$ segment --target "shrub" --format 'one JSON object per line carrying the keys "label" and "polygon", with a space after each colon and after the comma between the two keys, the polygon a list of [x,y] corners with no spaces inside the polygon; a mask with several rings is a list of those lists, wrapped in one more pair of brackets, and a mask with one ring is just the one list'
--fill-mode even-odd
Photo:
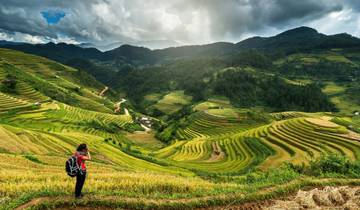
{"label": "shrub", "polygon": [[120,128],[118,126],[116,123],[112,122],[105,124],[107,123],[102,123],[101,121],[94,119],[95,120],[86,121],[82,123],[82,125],[94,128],[96,129],[106,131],[104,132],[114,133],[118,132]]}
{"label": "shrub", "polygon": [[264,172],[255,172],[246,174],[244,179],[240,179],[238,183],[247,184],[255,183],[262,184],[270,183],[275,184],[280,184],[288,182],[295,179],[301,175],[290,167],[289,167],[285,165],[279,168],[269,169],[268,171]]}
{"label": "shrub", "polygon": [[135,132],[136,131],[144,131],[145,129],[140,125],[136,123],[127,123],[124,127],[125,130],[131,133]]}
{"label": "shrub", "polygon": [[315,176],[321,176],[325,177],[330,176],[345,176],[355,178],[360,178],[360,160],[355,161],[351,161],[345,156],[337,154],[331,154],[329,155],[324,155],[317,159],[310,161],[308,166],[303,165],[299,165],[289,164],[290,167],[297,171],[306,175]]}
{"label": "shrub", "polygon": [[167,127],[163,130],[161,132],[157,132],[155,136],[157,138],[161,141],[167,143],[168,143],[172,140],[174,139],[176,132],[177,127],[177,123],[174,123]]}
{"label": "shrub", "polygon": [[16,93],[16,88],[17,80],[16,76],[14,76],[9,74],[7,75],[6,75],[5,79],[1,81],[1,89],[3,92]]}

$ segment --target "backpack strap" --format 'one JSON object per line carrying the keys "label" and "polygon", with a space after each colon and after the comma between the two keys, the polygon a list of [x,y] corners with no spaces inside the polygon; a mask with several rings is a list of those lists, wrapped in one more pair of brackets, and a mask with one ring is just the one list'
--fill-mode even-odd
{"label": "backpack strap", "polygon": [[79,156],[75,155],[75,160],[77,168],[78,168],[78,172],[82,175],[83,175],[83,171],[81,167],[79,166],[78,161],[78,157]]}

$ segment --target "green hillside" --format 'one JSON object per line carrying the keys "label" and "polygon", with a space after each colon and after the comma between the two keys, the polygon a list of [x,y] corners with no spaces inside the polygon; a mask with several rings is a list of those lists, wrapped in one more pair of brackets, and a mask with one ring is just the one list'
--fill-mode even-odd
{"label": "green hillside", "polygon": [[29,102],[38,102],[45,101],[49,99],[53,99],[76,106],[93,110],[110,113],[113,106],[113,103],[105,98],[101,98],[96,94],[104,88],[104,86],[91,76],[84,72],[65,66],[61,64],[44,58],[6,49],[0,49],[0,54],[1,58],[0,63],[0,80],[13,80],[16,84],[14,88],[6,88],[6,86],[3,82],[1,87],[3,92],[5,92],[12,97]]}

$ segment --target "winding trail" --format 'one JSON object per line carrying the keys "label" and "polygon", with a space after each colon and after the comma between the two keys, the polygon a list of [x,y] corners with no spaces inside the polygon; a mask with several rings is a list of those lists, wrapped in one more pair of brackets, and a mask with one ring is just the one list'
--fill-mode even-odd
{"label": "winding trail", "polygon": [[[121,105],[123,103],[127,101],[126,99],[122,98],[120,102],[119,100],[119,102],[115,104],[115,108],[114,113],[116,113],[120,111]],[[127,109],[125,108],[124,107],[125,114],[128,115],[129,115],[129,113]]]}
{"label": "winding trail", "polygon": [[150,132],[151,130],[152,129],[148,127],[143,124],[140,124],[143,129],[144,127],[145,132]]}
{"label": "winding trail", "polygon": [[126,108],[124,108],[125,115],[129,116],[130,115],[128,109]]}
{"label": "winding trail", "polygon": [[[116,113],[120,111],[121,107],[121,104],[127,101],[126,99],[122,98],[120,102],[119,100],[119,102],[115,104],[115,108],[114,112]],[[152,129],[148,127],[141,123],[140,124],[143,129],[144,127],[145,132],[150,132],[151,130]],[[124,111],[126,116],[130,116],[130,114],[127,108],[124,107]]]}
{"label": "winding trail", "polygon": [[29,208],[37,205],[48,200],[54,199],[50,197],[37,197],[39,198],[35,198],[24,204],[14,209],[16,210],[20,210]]}
{"label": "winding trail", "polygon": [[104,96],[105,92],[109,89],[106,85],[105,87],[99,94],[99,96]]}

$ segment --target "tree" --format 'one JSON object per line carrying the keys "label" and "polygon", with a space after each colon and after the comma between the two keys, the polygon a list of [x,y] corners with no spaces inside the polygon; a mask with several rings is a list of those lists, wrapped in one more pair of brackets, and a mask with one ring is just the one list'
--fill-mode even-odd
{"label": "tree", "polygon": [[7,75],[6,75],[5,79],[1,82],[5,90],[5,91],[14,92],[16,88],[17,81],[15,76],[9,74]]}

